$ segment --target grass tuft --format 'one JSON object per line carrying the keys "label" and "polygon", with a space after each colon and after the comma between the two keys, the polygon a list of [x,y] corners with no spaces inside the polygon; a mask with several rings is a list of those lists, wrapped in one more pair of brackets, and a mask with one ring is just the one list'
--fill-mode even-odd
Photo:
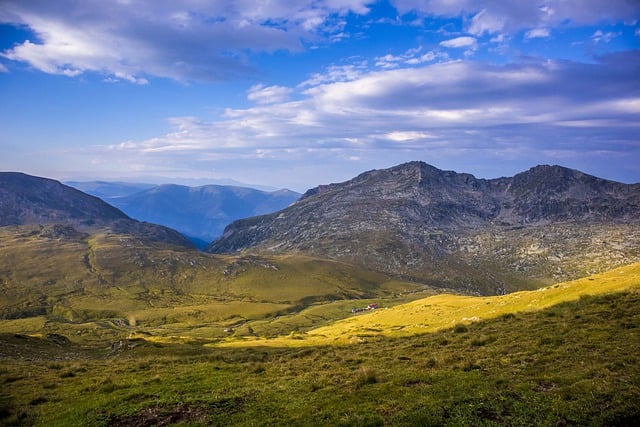
{"label": "grass tuft", "polygon": [[356,374],[355,383],[356,387],[361,387],[368,384],[374,384],[378,382],[378,379],[375,370],[371,368],[362,366],[364,367],[359,368]]}

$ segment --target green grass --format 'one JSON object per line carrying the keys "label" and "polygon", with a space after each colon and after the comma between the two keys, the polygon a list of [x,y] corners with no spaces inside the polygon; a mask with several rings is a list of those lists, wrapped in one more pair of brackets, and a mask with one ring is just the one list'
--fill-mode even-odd
{"label": "green grass", "polygon": [[[123,318],[130,327],[120,327],[119,334],[124,337],[135,331],[157,335],[197,336],[203,338],[223,338],[224,329],[295,313],[313,304],[358,298],[391,297],[397,294],[425,289],[424,285],[391,279],[387,276],[337,262],[300,256],[259,257],[253,256],[217,256],[191,251],[149,247],[121,235],[99,235],[68,241],[43,237],[37,227],[0,227],[0,330],[38,335],[50,332],[74,336],[78,341],[118,338],[113,320],[121,326]],[[236,334],[252,334],[245,328]]]}
{"label": "green grass", "polygon": [[166,423],[197,425],[597,425],[635,425],[640,419],[640,410],[636,404],[640,396],[640,293],[637,289],[626,292],[588,296],[542,310],[506,315],[465,325],[466,331],[453,327],[437,332],[401,337],[376,336],[354,345],[275,348],[265,347],[220,348],[189,342],[179,344],[144,342],[130,350],[114,353],[107,349],[57,345],[47,339],[1,334],[0,395],[0,425],[156,425]]}
{"label": "green grass", "polygon": [[[60,242],[29,233],[0,232],[0,311],[5,319],[0,321],[0,425],[262,425],[635,425],[639,422],[640,374],[640,264],[537,290],[494,297],[435,295],[422,285],[398,281],[345,264],[299,256],[277,257],[228,257],[140,246],[119,236],[95,236],[86,241]],[[374,301],[383,308],[352,316],[351,308],[365,306]]]}

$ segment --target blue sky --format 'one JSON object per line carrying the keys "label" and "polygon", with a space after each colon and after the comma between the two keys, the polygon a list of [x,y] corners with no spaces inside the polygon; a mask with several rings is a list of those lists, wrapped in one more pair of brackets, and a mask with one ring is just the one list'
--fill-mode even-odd
{"label": "blue sky", "polygon": [[538,164],[558,164],[622,182],[640,182],[640,2],[633,0],[543,0],[539,2],[483,0],[240,0],[236,1],[192,0],[1,0],[0,5],[0,168],[60,179],[92,179],[199,182],[228,179],[301,191],[317,185],[347,180],[364,171],[416,160],[486,178],[512,175]]}

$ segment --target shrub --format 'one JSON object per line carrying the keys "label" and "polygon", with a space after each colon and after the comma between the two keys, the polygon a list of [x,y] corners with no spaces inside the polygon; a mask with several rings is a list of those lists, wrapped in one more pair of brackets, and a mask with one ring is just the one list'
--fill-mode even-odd
{"label": "shrub", "polygon": [[468,329],[466,325],[462,324],[456,324],[453,330],[455,334],[456,333],[463,333],[468,332]]}
{"label": "shrub", "polygon": [[60,378],[71,378],[76,376],[76,375],[73,371],[69,370],[68,370],[66,371],[65,371],[60,374]]}
{"label": "shrub", "polygon": [[358,388],[367,384],[373,384],[378,382],[375,370],[365,367],[361,367],[357,372],[355,383]]}

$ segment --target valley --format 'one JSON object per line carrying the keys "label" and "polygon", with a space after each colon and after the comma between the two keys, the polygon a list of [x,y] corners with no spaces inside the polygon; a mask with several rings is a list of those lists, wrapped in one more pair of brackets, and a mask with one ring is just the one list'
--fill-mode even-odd
{"label": "valley", "polygon": [[70,182],[72,186],[100,198],[135,219],[163,225],[175,229],[187,237],[198,247],[203,249],[213,240],[221,235],[226,225],[234,220],[274,212],[286,207],[297,200],[301,195],[295,192],[284,189],[267,192],[252,188],[224,185],[206,185],[197,187],[169,184],[158,185],[127,183],[89,182]]}
{"label": "valley", "polygon": [[[458,316],[478,313],[470,301],[435,296],[349,318],[305,333],[301,332],[266,341],[233,337],[221,340],[189,336],[132,334],[130,325],[111,322],[113,346],[93,341],[85,335],[31,334],[15,332],[21,327],[27,332],[29,322],[1,321],[0,380],[4,385],[0,394],[2,422],[6,425],[240,425],[411,425],[555,425],[633,425],[640,415],[636,403],[640,381],[638,351],[640,344],[640,265],[585,279],[589,289],[573,292],[566,302],[558,290],[545,304],[535,305],[536,296],[548,291],[522,293],[523,304],[515,303],[517,295],[505,302],[498,315],[464,321]],[[409,331],[396,327],[427,319],[425,308],[439,303],[441,327]],[[305,320],[336,312],[335,302],[299,313]],[[351,324],[348,334],[355,339],[336,343],[331,334],[344,334],[344,324]],[[393,312],[410,311],[405,317],[391,316],[391,323],[375,316]],[[579,288],[580,282],[551,287],[555,289]],[[486,297],[472,297],[477,307],[486,305]],[[277,318],[265,322],[279,328]],[[305,342],[305,335],[322,339]]]}
{"label": "valley", "polygon": [[201,251],[174,229],[133,219],[101,200],[51,180],[19,174],[0,174],[0,425],[85,426],[244,425],[632,425],[638,422],[640,325],[640,186],[610,182],[561,167],[537,167],[511,178],[484,180],[414,162],[385,170],[367,172],[347,182],[311,189],[297,202],[275,213],[241,219],[229,225],[222,236]]}

